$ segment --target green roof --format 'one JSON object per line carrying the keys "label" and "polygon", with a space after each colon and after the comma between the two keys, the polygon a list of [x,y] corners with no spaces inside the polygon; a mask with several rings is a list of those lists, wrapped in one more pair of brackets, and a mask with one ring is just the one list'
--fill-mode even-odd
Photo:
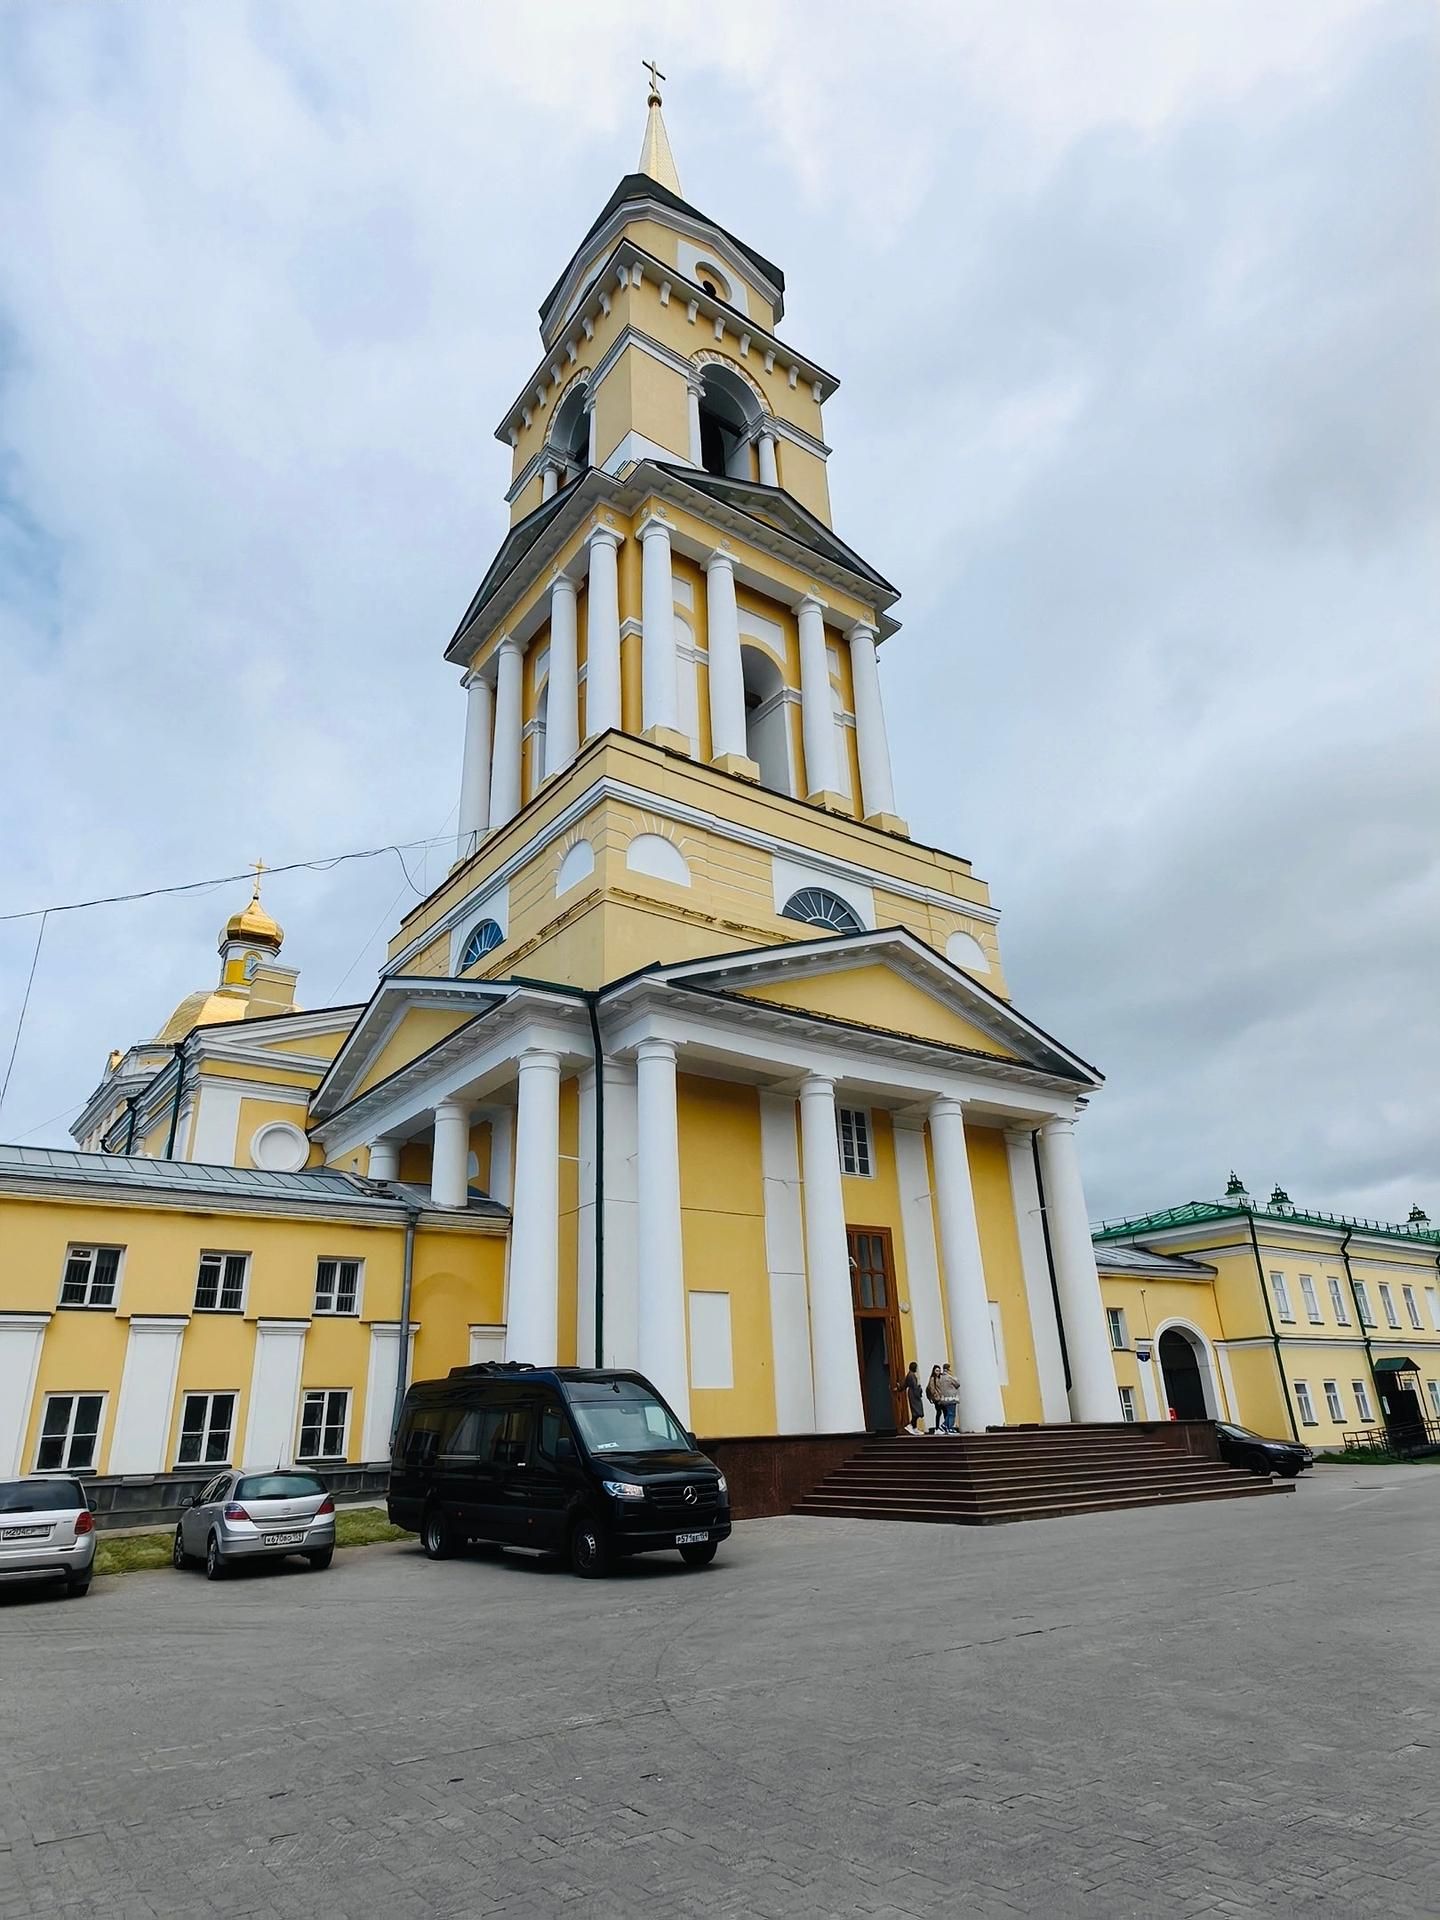
{"label": "green roof", "polygon": [[1294,1207],[1281,1212],[1258,1206],[1245,1207],[1216,1201],[1191,1201],[1183,1205],[1140,1216],[1102,1222],[1091,1233],[1096,1242],[1124,1238],[1151,1232],[1248,1217],[1259,1220],[1344,1230],[1440,1247],[1440,1227],[1431,1224],[1419,1225],[1389,1223]]}

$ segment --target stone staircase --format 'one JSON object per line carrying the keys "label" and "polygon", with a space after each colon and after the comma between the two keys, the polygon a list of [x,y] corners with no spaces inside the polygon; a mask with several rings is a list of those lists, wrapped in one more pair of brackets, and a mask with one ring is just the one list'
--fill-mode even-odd
{"label": "stone staircase", "polygon": [[1176,1446],[1146,1427],[1117,1424],[1000,1429],[981,1434],[946,1436],[884,1436],[870,1439],[799,1501],[793,1511],[807,1515],[981,1525],[1133,1507],[1268,1495],[1292,1490],[1290,1481],[1274,1481]]}

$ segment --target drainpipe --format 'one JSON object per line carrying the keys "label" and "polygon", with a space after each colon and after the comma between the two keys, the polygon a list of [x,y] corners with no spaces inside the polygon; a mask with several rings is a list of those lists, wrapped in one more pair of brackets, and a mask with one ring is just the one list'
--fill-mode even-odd
{"label": "drainpipe", "polygon": [[411,1332],[411,1314],[415,1231],[420,1211],[411,1205],[406,1208],[400,1327],[400,1345],[397,1363],[397,1377],[390,1433],[392,1446],[399,1425],[402,1407],[408,1384],[408,1367]]}
{"label": "drainpipe", "polygon": [[1254,1213],[1247,1210],[1247,1217],[1258,1284],[1269,1328],[1288,1421],[1293,1438],[1297,1443],[1301,1443],[1283,1364],[1281,1340],[1272,1312],[1267,1284],[1256,1233]]}
{"label": "drainpipe", "polygon": [[[1363,1339],[1368,1367],[1375,1396],[1375,1408],[1385,1426],[1383,1398],[1375,1369],[1372,1337],[1363,1312],[1348,1254],[1348,1250],[1353,1234],[1353,1227],[1347,1225],[1340,1251],[1356,1315],[1356,1321]],[[1436,1263],[1440,1266],[1440,1256]]]}
{"label": "drainpipe", "polygon": [[604,1367],[605,1224],[604,1219],[604,1168],[605,1146],[604,1115],[604,1054],[598,1014],[599,993],[587,990],[584,995],[590,1022],[595,1081],[594,1096],[594,1285],[595,1367]]}
{"label": "drainpipe", "polygon": [[165,1158],[168,1160],[173,1158],[178,1126],[179,1113],[183,1089],[184,1057],[188,1039],[188,1035],[186,1040],[172,1044],[177,1064],[176,1086],[171,1110],[169,1130]]}
{"label": "drainpipe", "polygon": [[138,1096],[129,1096],[126,1103],[127,1109],[127,1129],[124,1150],[125,1155],[129,1155],[133,1153],[135,1135],[137,1123]]}

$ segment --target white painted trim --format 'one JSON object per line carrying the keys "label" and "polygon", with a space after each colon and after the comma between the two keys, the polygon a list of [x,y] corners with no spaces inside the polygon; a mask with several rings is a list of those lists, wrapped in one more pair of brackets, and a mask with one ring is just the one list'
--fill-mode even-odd
{"label": "white painted trim", "polygon": [[293,1463],[305,1340],[310,1321],[261,1320],[257,1324],[242,1462],[245,1471],[290,1467]]}
{"label": "white painted trim", "polygon": [[1215,1351],[1209,1339],[1194,1323],[1177,1316],[1172,1316],[1159,1323],[1153,1334],[1153,1360],[1162,1397],[1166,1393],[1160,1350],[1160,1337],[1169,1330],[1183,1334],[1193,1348],[1198,1347],[1199,1374],[1209,1418],[1227,1418],[1220,1392],[1220,1376]]}
{"label": "white painted trim", "polygon": [[670,464],[686,464],[686,455],[652,440],[632,429],[606,457],[600,470],[610,474],[617,474],[626,466],[646,460],[656,460]]}
{"label": "white painted trim", "polygon": [[[362,1423],[361,1460],[365,1462],[388,1461],[400,1346],[400,1327],[398,1323],[373,1323],[371,1332]],[[410,1366],[406,1378],[413,1378],[413,1357],[416,1326],[412,1321],[410,1332]]]}
{"label": "white painted trim", "polygon": [[759,1100],[766,1264],[768,1272],[777,1433],[809,1433],[816,1429],[796,1124],[796,1103],[792,1096],[760,1091]]}
{"label": "white painted trim", "polygon": [[9,1478],[23,1473],[24,1443],[31,1416],[45,1331],[52,1317],[49,1312],[32,1314],[0,1313],[0,1473]]}
{"label": "white painted trim", "polygon": [[[254,1166],[270,1171],[295,1172],[303,1170],[308,1160],[310,1143],[304,1130],[284,1121],[268,1121],[255,1129],[248,1144],[249,1158]],[[289,1147],[285,1165],[279,1165],[272,1159],[268,1160],[261,1157],[264,1151],[282,1143]]]}
{"label": "white painted trim", "polygon": [[244,1090],[239,1087],[202,1079],[197,1094],[197,1111],[190,1154],[174,1156],[199,1163],[232,1166],[236,1164],[238,1127]]}
{"label": "white painted trim", "polygon": [[468,1331],[469,1337],[468,1364],[473,1365],[502,1361],[504,1356],[505,1327],[503,1323],[470,1324]]}
{"label": "white painted trim", "polygon": [[828,871],[826,865],[798,859],[777,857],[772,858],[772,894],[776,916],[782,916],[784,905],[795,893],[807,889],[817,889],[832,893],[849,905],[866,930],[875,931],[876,913],[872,888]]}

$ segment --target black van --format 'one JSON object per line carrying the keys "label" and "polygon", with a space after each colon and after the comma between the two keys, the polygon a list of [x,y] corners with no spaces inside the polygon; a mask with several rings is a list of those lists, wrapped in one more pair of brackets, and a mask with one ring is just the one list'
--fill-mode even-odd
{"label": "black van", "polygon": [[388,1492],[390,1521],[418,1533],[430,1558],[444,1558],[471,1540],[567,1554],[574,1572],[591,1578],[609,1572],[616,1556],[677,1548],[688,1566],[706,1566],[731,1530],[727,1483],[646,1379],[633,1372],[538,1367],[506,1362],[455,1367],[445,1379],[414,1383],[406,1394],[394,1442]]}

